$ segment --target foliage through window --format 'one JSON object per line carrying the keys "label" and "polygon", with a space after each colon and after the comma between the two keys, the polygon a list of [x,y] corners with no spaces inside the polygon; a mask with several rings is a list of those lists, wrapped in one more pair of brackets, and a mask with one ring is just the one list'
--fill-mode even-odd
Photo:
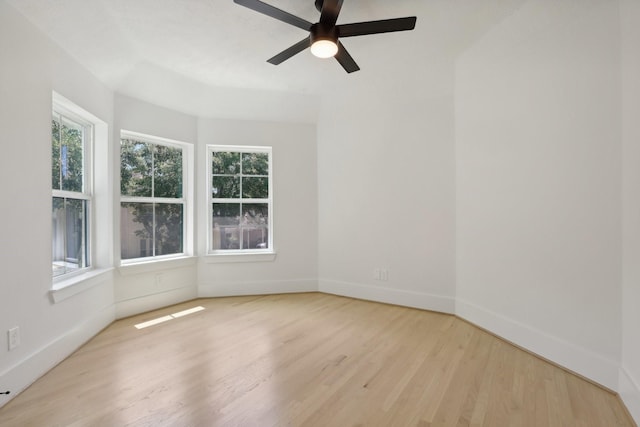
{"label": "foliage through window", "polygon": [[143,138],[133,137],[123,134],[120,147],[121,151],[121,260],[184,254],[184,220],[185,210],[184,187],[184,163],[183,148],[177,144],[169,144],[157,141],[152,138]]}
{"label": "foliage through window", "polygon": [[52,273],[55,278],[90,266],[90,235],[89,212],[92,201],[90,179],[90,156],[92,129],[91,125],[58,111],[54,108],[51,125],[52,147]]}
{"label": "foliage through window", "polygon": [[209,200],[210,210],[210,226],[209,253],[241,251],[264,251],[272,249],[272,226],[271,147],[235,147],[209,146],[210,182]]}

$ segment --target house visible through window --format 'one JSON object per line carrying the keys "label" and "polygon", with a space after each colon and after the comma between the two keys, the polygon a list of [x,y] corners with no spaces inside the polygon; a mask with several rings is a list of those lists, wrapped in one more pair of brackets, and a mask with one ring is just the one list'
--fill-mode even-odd
{"label": "house visible through window", "polygon": [[209,253],[262,252],[272,250],[272,194],[271,171],[271,147],[209,146],[209,163],[210,167],[209,194],[210,218]]}
{"label": "house visible through window", "polygon": [[184,184],[184,146],[179,143],[156,138],[123,132],[120,145],[121,177],[121,260],[127,260],[184,254],[185,197]]}
{"label": "house visible through window", "polygon": [[92,204],[91,177],[91,151],[93,130],[92,125],[54,105],[51,125],[52,145],[52,264],[53,278],[90,267],[90,211]]}

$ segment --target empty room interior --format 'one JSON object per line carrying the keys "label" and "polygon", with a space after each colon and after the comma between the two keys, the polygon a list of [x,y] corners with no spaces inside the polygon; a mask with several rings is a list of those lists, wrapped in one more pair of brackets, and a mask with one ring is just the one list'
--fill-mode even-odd
{"label": "empty room interior", "polygon": [[[297,0],[0,0],[0,177],[5,189],[1,213],[0,358],[0,426],[148,426],[555,425],[633,426],[640,422],[640,0]],[[321,38],[337,50],[318,59],[315,43]]]}

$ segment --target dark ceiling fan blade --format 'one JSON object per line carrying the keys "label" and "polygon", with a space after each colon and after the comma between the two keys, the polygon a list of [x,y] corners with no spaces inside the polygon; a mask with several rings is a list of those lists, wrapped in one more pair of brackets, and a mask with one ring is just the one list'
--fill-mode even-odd
{"label": "dark ceiling fan blade", "polygon": [[339,25],[337,25],[339,37],[347,37],[381,33],[401,31],[412,30],[415,28],[416,20],[417,19],[415,16],[409,17],[372,21],[363,22]]}
{"label": "dark ceiling fan blade", "polygon": [[360,70],[359,67],[351,56],[341,43],[338,40],[338,51],[335,58],[345,70],[347,73],[351,73]]}
{"label": "dark ceiling fan blade", "polygon": [[272,64],[277,65],[281,63],[309,47],[310,45],[310,38],[306,36],[306,38],[297,43],[271,58],[266,61]]}
{"label": "dark ceiling fan blade", "polygon": [[320,24],[327,27],[332,27],[335,25],[342,6],[343,0],[323,0],[320,20]]}
{"label": "dark ceiling fan blade", "polygon": [[258,0],[234,0],[234,3],[241,5],[253,10],[289,24],[308,31],[310,30],[312,23],[275,7]]}

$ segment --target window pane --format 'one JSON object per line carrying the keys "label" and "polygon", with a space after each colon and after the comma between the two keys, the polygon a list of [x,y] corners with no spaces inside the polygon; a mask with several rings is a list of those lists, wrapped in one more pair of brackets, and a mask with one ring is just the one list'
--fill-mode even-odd
{"label": "window pane", "polygon": [[121,194],[127,196],[152,197],[152,147],[148,144],[131,140],[123,139],[121,142]]}
{"label": "window pane", "polygon": [[162,255],[174,254],[183,252],[183,204],[155,204],[155,220],[156,224],[155,231],[155,256]]}
{"label": "window pane", "polygon": [[[121,259],[141,258],[184,253],[184,206],[179,199],[184,198],[183,185],[183,161],[185,153],[181,147],[164,145],[160,143],[138,141],[134,139],[121,138],[121,195],[131,197],[128,202],[122,203],[121,246]],[[164,203],[171,200],[175,203]]]}
{"label": "window pane", "polygon": [[237,152],[233,151],[236,147],[230,147],[230,152],[215,152],[215,146],[210,146],[212,159],[211,174],[211,201],[213,210],[209,249],[213,251],[236,250],[251,250],[270,249],[271,230],[269,228],[271,201],[270,189],[271,183],[270,156],[270,148],[257,149],[258,152],[243,152],[247,148],[237,147]]}
{"label": "window pane", "polygon": [[67,249],[67,260],[72,263],[76,263],[76,268],[83,268],[88,266],[87,259],[87,252],[86,250],[88,246],[84,236],[88,237],[87,222],[88,215],[87,208],[87,201],[79,199],[67,199],[65,204],[67,224],[66,223]]}
{"label": "window pane", "polygon": [[212,198],[240,198],[240,178],[235,176],[214,176],[212,179]]}
{"label": "window pane", "polygon": [[121,259],[127,259],[151,256],[153,255],[152,235],[153,231],[153,205],[148,203],[121,203]]}
{"label": "window pane", "polygon": [[61,122],[59,161],[60,166],[61,188],[63,190],[81,192],[83,191],[83,148],[84,130],[83,126],[63,118]]}
{"label": "window pane", "polygon": [[60,168],[60,131],[59,116],[52,119],[52,189],[57,190],[61,189],[60,185],[61,181]]}
{"label": "window pane", "polygon": [[228,152],[213,152],[212,155],[212,174],[219,174],[234,175],[240,173],[240,153]]}
{"label": "window pane", "polygon": [[243,175],[268,175],[268,153],[242,153],[242,171]]}
{"label": "window pane", "polygon": [[242,186],[242,198],[259,198],[261,199],[268,198],[268,178],[264,177],[243,177]]}
{"label": "window pane", "polygon": [[182,198],[182,150],[177,148],[164,146],[160,145],[156,145],[156,149],[154,163],[154,197],[171,198]]}
{"label": "window pane", "polygon": [[268,248],[268,204],[263,203],[261,204],[243,204],[243,214],[241,223],[243,232],[242,241],[243,245],[243,249],[264,249]]}
{"label": "window pane", "polygon": [[240,237],[239,233],[240,211],[240,203],[213,203],[213,221],[212,244],[212,249],[216,250],[225,249],[240,249]]}
{"label": "window pane", "polygon": [[65,221],[64,199],[55,197],[53,198],[52,215],[52,261],[53,277],[58,276],[66,273],[65,258],[66,260],[65,249]]}
{"label": "window pane", "polygon": [[82,268],[89,267],[88,247],[89,247],[87,239],[88,233],[88,201],[79,199],[67,199],[54,197],[52,208],[52,267],[54,277]]}

